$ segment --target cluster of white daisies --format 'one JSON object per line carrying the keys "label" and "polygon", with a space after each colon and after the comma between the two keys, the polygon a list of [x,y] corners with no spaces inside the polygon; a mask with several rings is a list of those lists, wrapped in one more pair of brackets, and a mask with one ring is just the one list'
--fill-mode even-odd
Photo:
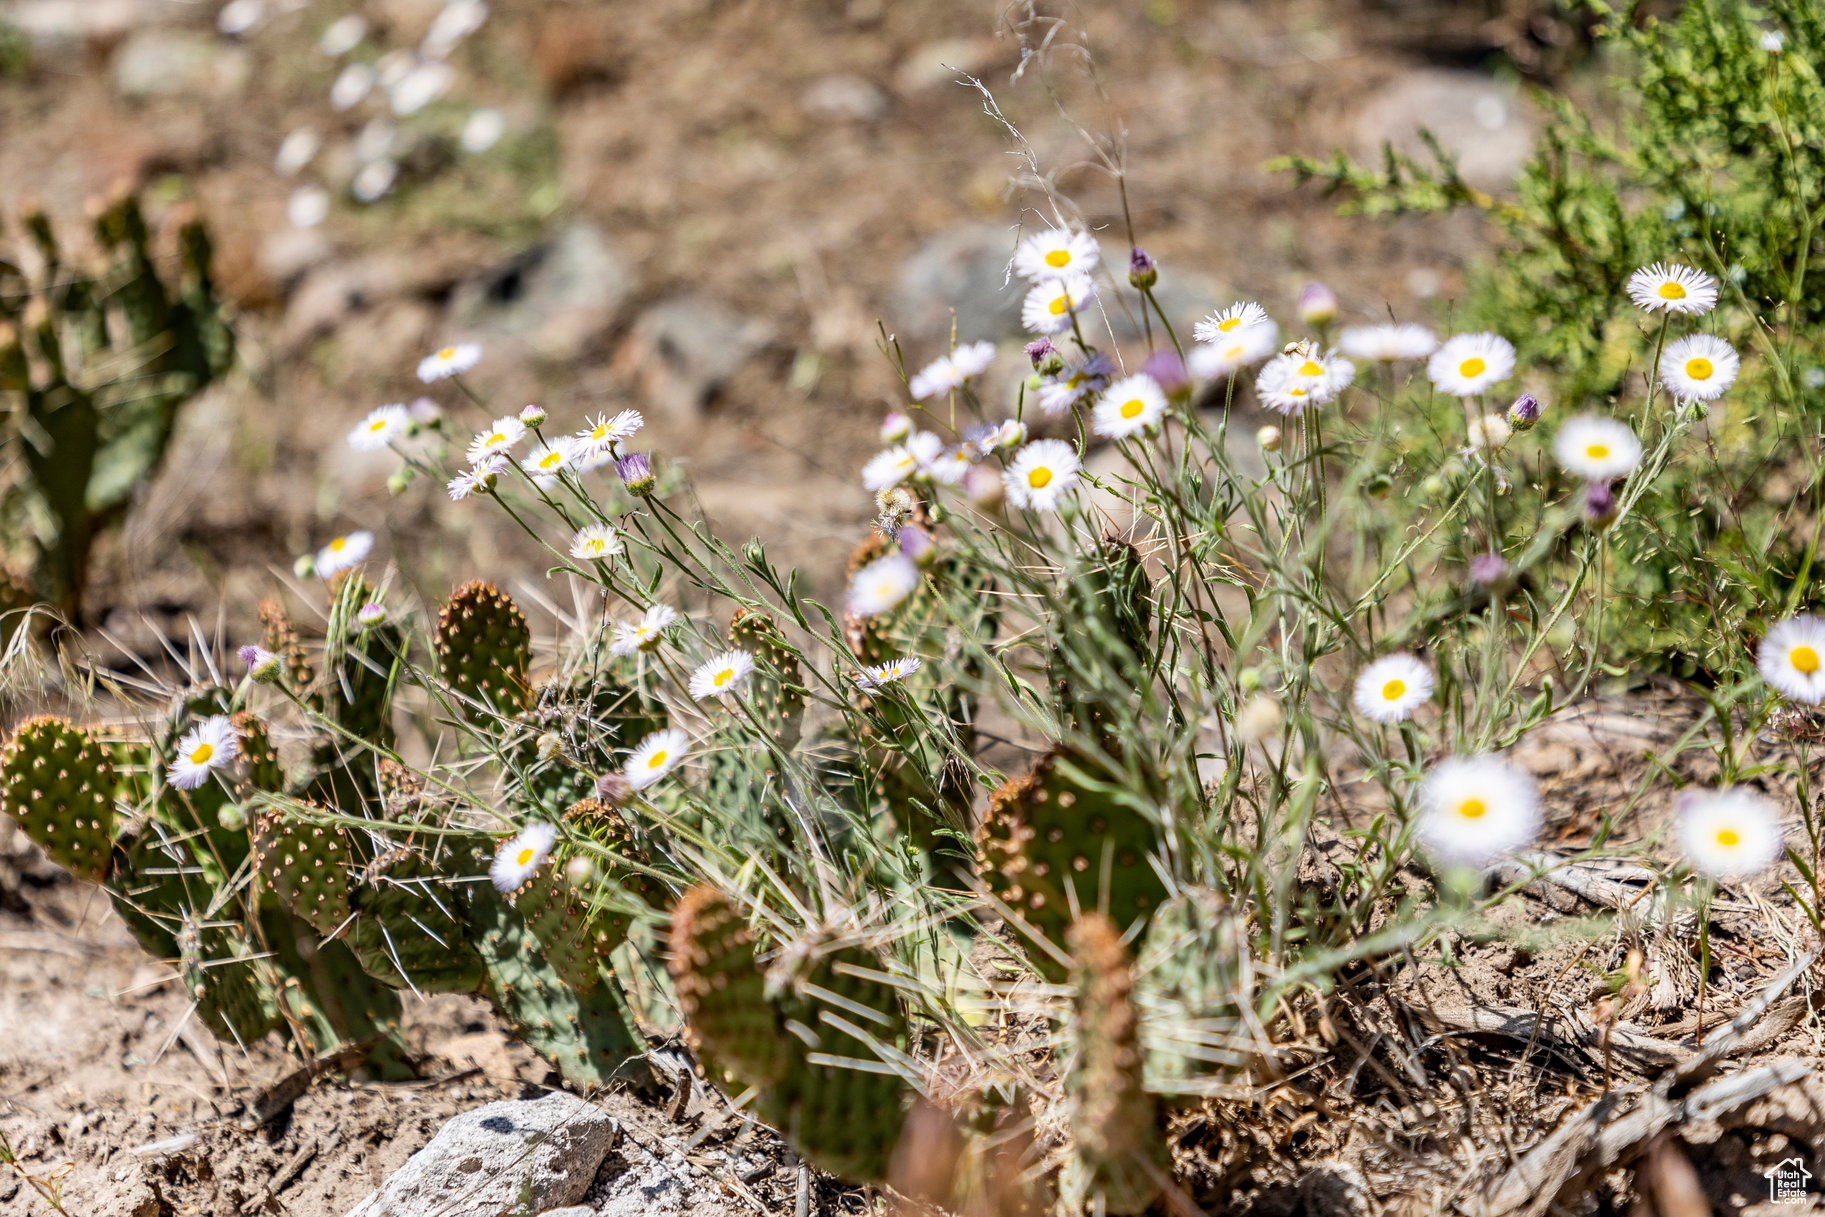
{"label": "cluster of white daisies", "polygon": [[[347,141],[349,156],[336,158],[335,175],[343,174],[342,163],[351,161],[354,168],[346,186],[351,197],[368,204],[391,192],[399,177],[401,140],[396,120],[410,118],[445,96],[456,82],[456,72],[448,60],[460,44],[484,25],[489,11],[486,0],[446,0],[415,47],[390,49],[369,59],[357,55],[372,33],[367,19],[356,13],[344,14],[324,27],[316,45],[325,58],[343,63],[327,90],[331,109],[338,113],[354,112],[372,97],[385,101]],[[218,11],[218,28],[232,37],[250,37],[271,13],[306,8],[312,0],[231,0]],[[297,126],[282,139],[274,159],[274,169],[284,177],[298,177],[316,161],[325,141],[315,126]],[[500,110],[485,106],[469,112],[458,139],[465,152],[482,153],[493,147],[506,132],[506,120]],[[295,188],[288,201],[288,217],[295,227],[312,228],[328,217],[331,195],[319,181],[307,181]]]}
{"label": "cluster of white daisies", "polygon": [[[1532,842],[1542,824],[1537,789],[1528,773],[1493,755],[1448,757],[1429,767],[1421,783],[1415,831],[1429,855],[1445,865],[1475,868],[1513,854]],[[1745,878],[1765,870],[1781,856],[1784,835],[1774,808],[1765,799],[1745,789],[1730,788],[1687,796],[1680,800],[1679,841],[1694,870],[1715,879]],[[1386,655],[1365,667],[1355,681],[1352,700],[1358,712],[1377,723],[1392,724],[1406,720],[1431,699],[1436,679],[1427,664],[1405,652]],[[1785,694],[1818,671],[1825,648],[1825,623],[1813,618],[1795,618],[1772,630],[1761,651],[1762,668],[1774,686]],[[1804,685],[1802,700],[1815,703],[1825,698],[1825,678]]]}

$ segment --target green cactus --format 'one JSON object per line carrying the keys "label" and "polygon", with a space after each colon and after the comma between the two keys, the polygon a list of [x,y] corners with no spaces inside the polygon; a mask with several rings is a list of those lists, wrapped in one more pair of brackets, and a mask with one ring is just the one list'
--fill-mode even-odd
{"label": "green cactus", "polygon": [[794,748],[800,739],[806,701],[798,655],[787,642],[783,632],[773,618],[762,612],[743,608],[736,611],[729,627],[728,638],[732,646],[748,651],[756,660],[756,669],[749,680],[746,696],[769,731],[786,751]]}
{"label": "green cactus", "polygon": [[833,937],[792,944],[768,972],[761,971],[754,933],[742,908],[721,893],[703,885],[688,892],[675,909],[669,938],[671,975],[694,1043],[708,1071],[730,1074],[741,1086],[759,1088],[755,1112],[782,1131],[800,1153],[826,1171],[859,1183],[884,1179],[898,1140],[912,1091],[896,1072],[881,1072],[882,1048],[894,1053],[905,1049],[911,1035],[896,989],[878,977],[882,965],[870,952]]}
{"label": "green cactus", "polygon": [[339,827],[312,822],[283,809],[273,809],[260,815],[254,836],[255,862],[261,878],[285,910],[300,919],[320,936],[334,936],[346,928],[352,915],[349,869],[352,861],[347,833]]}
{"label": "green cactus", "polygon": [[491,707],[498,713],[515,714],[525,706],[528,696],[531,634],[526,619],[510,597],[484,581],[476,580],[457,588],[439,614],[434,643],[442,675],[452,691],[463,698],[466,715],[485,717],[479,707]]}
{"label": "green cactus", "polygon": [[45,715],[21,723],[0,757],[0,797],[6,810],[45,854],[78,878],[95,884],[105,882],[112,869],[115,782],[107,750],[86,731],[62,719]]}
{"label": "green cactus", "polygon": [[1071,926],[1067,935],[1074,992],[1071,1026],[1073,1049],[1066,1064],[1065,1083],[1070,1102],[1076,1170],[1067,1172],[1064,1189],[1069,1199],[1095,1198],[1109,1214],[1142,1214],[1161,1190],[1169,1165],[1154,1098],[1145,1090],[1138,1013],[1133,997],[1133,971],[1117,925],[1098,913],[1088,913]]}
{"label": "green cactus", "polygon": [[[1148,654],[1152,587],[1141,557],[1134,545],[1114,537],[1103,538],[1095,552],[1064,586],[1065,605],[1057,620],[1070,625],[1072,640],[1054,642],[1051,655],[1051,681],[1061,716],[1070,729],[1095,734],[1107,741],[1118,741],[1123,717],[1112,708],[1113,699],[1132,699],[1145,678],[1139,667],[1142,656]],[[1112,665],[1123,674],[1113,688],[1091,689],[1073,675],[1065,647],[1092,649],[1104,671]]]}
{"label": "green cactus", "polygon": [[475,992],[482,987],[484,968],[471,942],[465,902],[452,892],[450,884],[455,875],[431,861],[417,848],[399,845],[384,852],[360,870],[349,896],[354,919],[344,938],[369,975],[392,987],[428,992]]}
{"label": "green cactus", "polygon": [[[40,596],[68,613],[77,614],[96,537],[123,515],[135,488],[158,469],[165,456],[182,406],[227,371],[233,360],[233,340],[212,282],[212,251],[205,228],[194,218],[181,222],[178,240],[180,269],[175,284],[167,282],[151,253],[151,236],[135,196],[120,195],[98,211],[95,233],[113,263],[97,275],[65,262],[47,216],[32,207],[23,218],[44,267],[43,281],[32,285],[12,265],[0,262],[0,398],[17,397],[5,413],[14,423],[25,475],[7,488],[6,515],[29,524],[34,576]],[[27,354],[27,340],[37,356],[36,368]]]}
{"label": "green cactus", "polygon": [[230,717],[239,738],[241,751],[247,765],[247,785],[256,791],[279,793],[285,789],[285,774],[264,722],[252,713],[243,711]]}
{"label": "green cactus", "polygon": [[373,624],[362,624],[357,618],[364,606],[377,601],[374,589],[357,574],[346,574],[336,581],[328,618],[324,661],[327,688],[323,691],[324,709],[329,718],[349,736],[388,749],[395,739],[391,718],[392,697],[406,653],[406,637],[398,624],[389,618]]}
{"label": "green cactus", "polygon": [[[667,714],[660,701],[638,690],[631,667],[623,660],[607,665],[580,663],[539,687],[535,701],[521,716],[525,736],[516,754],[517,770],[511,783],[523,797],[517,799],[553,818],[592,793],[596,776],[616,772],[622,763],[620,753],[667,724]],[[556,740],[556,750],[544,755],[541,743]]]}
{"label": "green cactus", "polygon": [[[1080,764],[1056,747],[1038,760],[1031,771],[1007,781],[994,795],[978,833],[981,881],[1025,923],[1025,930],[1055,944],[1062,942],[1066,928],[1083,912],[1102,912],[1123,928],[1151,915],[1166,898],[1166,888],[1149,858],[1159,848],[1155,825],[1108,790],[1089,783]],[[1029,953],[1042,973],[1062,980],[1063,968],[1043,949]]]}
{"label": "green cactus", "polygon": [[282,1024],[272,967],[235,931],[219,925],[201,924],[187,915],[179,939],[179,972],[184,988],[196,1005],[198,1015],[219,1036],[241,1045],[249,1044]]}
{"label": "green cactus", "polygon": [[293,694],[305,700],[315,708],[321,709],[321,703],[314,693],[315,678],[308,654],[281,603],[268,597],[258,605],[258,614],[264,630],[264,648],[281,658],[286,682]]}

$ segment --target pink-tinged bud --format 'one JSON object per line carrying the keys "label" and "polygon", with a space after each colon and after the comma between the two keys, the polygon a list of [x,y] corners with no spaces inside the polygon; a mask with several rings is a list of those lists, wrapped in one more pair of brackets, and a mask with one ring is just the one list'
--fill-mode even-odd
{"label": "pink-tinged bud", "polygon": [[916,564],[922,566],[928,566],[936,557],[936,541],[928,530],[916,524],[907,524],[900,531],[898,539],[902,552]]}
{"label": "pink-tinged bud", "polygon": [[410,404],[408,409],[413,420],[421,426],[436,427],[442,422],[443,412],[438,403],[427,397],[419,397]]}
{"label": "pink-tinged bud", "polygon": [[880,433],[882,443],[891,446],[901,443],[910,437],[914,429],[914,422],[908,414],[898,411],[890,412],[883,420]]}
{"label": "pink-tinged bud", "polygon": [[1508,423],[1516,433],[1529,431],[1538,421],[1541,415],[1541,405],[1532,394],[1522,393],[1511,405],[1507,414]]}
{"label": "pink-tinged bud", "polygon": [[1306,285],[1301,293],[1298,305],[1300,316],[1306,324],[1321,328],[1328,325],[1336,319],[1338,311],[1338,302],[1334,292],[1322,283],[1312,282]]}
{"label": "pink-tinged bud", "polygon": [[1282,432],[1277,427],[1269,425],[1260,428],[1257,433],[1257,440],[1263,451],[1272,452],[1276,451],[1282,446]]}
{"label": "pink-tinged bud", "polygon": [[616,471],[629,493],[638,496],[645,496],[652,493],[656,484],[656,476],[649,456],[645,453],[636,452],[620,457],[616,463]]}
{"label": "pink-tinged bud", "polygon": [[1582,514],[1589,525],[1600,530],[1606,528],[1615,521],[1618,513],[1618,505],[1614,492],[1608,483],[1591,483],[1586,487]]}
{"label": "pink-tinged bud", "polygon": [[529,428],[536,428],[542,425],[547,419],[547,414],[543,407],[536,404],[527,404],[519,414],[519,421]]}
{"label": "pink-tinged bud", "polygon": [[1158,264],[1141,248],[1137,246],[1130,250],[1129,279],[1132,286],[1143,291],[1153,288],[1158,279]]}
{"label": "pink-tinged bud", "polygon": [[1034,369],[1039,369],[1049,356],[1055,353],[1055,348],[1048,338],[1040,337],[1027,344],[1025,351]]}
{"label": "pink-tinged bud", "polygon": [[1189,391],[1190,383],[1184,364],[1174,350],[1163,348],[1150,355],[1140,370],[1151,377],[1169,398],[1178,398]]}
{"label": "pink-tinged bud", "polygon": [[630,800],[633,794],[633,786],[621,772],[611,772],[598,778],[595,783],[595,797],[612,808],[623,806]]}
{"label": "pink-tinged bud", "polygon": [[268,684],[278,683],[281,673],[281,661],[277,655],[256,645],[240,647],[239,656],[247,666],[249,678],[257,683]]}
{"label": "pink-tinged bud", "polygon": [[1472,559],[1469,565],[1470,576],[1473,582],[1482,587],[1493,589],[1507,587],[1511,578],[1511,566],[1500,554],[1483,553]]}
{"label": "pink-tinged bud", "polygon": [[371,627],[382,623],[387,619],[388,613],[384,605],[371,601],[362,605],[357,611],[356,618],[357,623],[365,627]]}

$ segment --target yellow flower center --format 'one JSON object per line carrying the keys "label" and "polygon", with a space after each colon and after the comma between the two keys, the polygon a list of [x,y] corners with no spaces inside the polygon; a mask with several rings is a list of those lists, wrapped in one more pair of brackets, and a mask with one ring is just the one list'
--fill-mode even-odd
{"label": "yellow flower center", "polygon": [[369,426],[370,432],[377,433],[383,430],[387,427],[389,419],[384,418],[374,420]]}
{"label": "yellow flower center", "polygon": [[1467,378],[1475,377],[1483,373],[1487,368],[1487,364],[1482,358],[1473,357],[1463,361],[1460,365],[1460,374]]}
{"label": "yellow flower center", "polygon": [[1610,453],[1609,447],[1601,443],[1592,443],[1587,445],[1586,454],[1589,459],[1596,460],[1602,460],[1608,457]]}
{"label": "yellow flower center", "polygon": [[523,867],[529,865],[536,855],[536,851],[531,847],[523,847],[517,854],[515,860],[517,866]]}
{"label": "yellow flower center", "polygon": [[1790,663],[1795,670],[1807,675],[1815,674],[1820,669],[1820,656],[1814,647],[1801,645],[1793,648],[1790,652]]}
{"label": "yellow flower center", "polygon": [[598,538],[589,540],[585,544],[586,551],[593,556],[600,556],[606,548],[606,543],[602,540]]}
{"label": "yellow flower center", "polygon": [[1027,479],[1031,488],[1036,489],[1043,488],[1049,484],[1053,477],[1052,471],[1044,467],[1039,467],[1030,472]]}
{"label": "yellow flower center", "polygon": [[1472,797],[1462,801],[1458,808],[1458,812],[1463,818],[1472,820],[1482,818],[1488,810],[1486,804],[1480,799]]}
{"label": "yellow flower center", "polygon": [[334,537],[327,547],[333,552],[340,552],[348,545],[348,539],[344,536]]}
{"label": "yellow flower center", "polygon": [[1699,357],[1688,361],[1685,366],[1686,375],[1695,380],[1707,380],[1713,375],[1714,369],[1713,364],[1707,359]]}
{"label": "yellow flower center", "polygon": [[1298,375],[1309,377],[1313,377],[1321,375],[1324,369],[1316,362],[1308,359],[1298,370]]}
{"label": "yellow flower center", "polygon": [[1397,679],[1391,679],[1385,683],[1382,692],[1384,699],[1388,701],[1394,701],[1400,698],[1407,689],[1404,681]]}
{"label": "yellow flower center", "polygon": [[1124,419],[1132,419],[1138,417],[1145,408],[1144,403],[1139,399],[1131,399],[1122,405],[1119,412]]}
{"label": "yellow flower center", "polygon": [[1724,828],[1718,830],[1715,835],[1716,844],[1728,848],[1738,846],[1741,842],[1741,837],[1734,829]]}
{"label": "yellow flower center", "polygon": [[454,347],[447,347],[438,352],[438,359],[447,361],[452,359],[456,356],[456,351]]}
{"label": "yellow flower center", "polygon": [[1679,282],[1669,281],[1659,285],[1658,294],[1661,298],[1668,300],[1677,300],[1685,298],[1688,294],[1686,290]]}
{"label": "yellow flower center", "polygon": [[608,430],[607,424],[599,424],[590,431],[590,439],[599,441],[606,437]]}
{"label": "yellow flower center", "polygon": [[649,770],[656,770],[662,767],[665,763],[669,754],[667,750],[662,749],[656,752],[649,758],[648,765]]}
{"label": "yellow flower center", "polygon": [[1287,391],[1289,396],[1303,396],[1307,394],[1307,390],[1302,387],[1295,387]]}
{"label": "yellow flower center", "polygon": [[207,763],[214,754],[214,747],[208,743],[201,743],[188,755],[191,763],[199,765]]}
{"label": "yellow flower center", "polygon": [[1239,326],[1242,319],[1238,316],[1224,319],[1218,322],[1216,328],[1221,331],[1228,332]]}
{"label": "yellow flower center", "polygon": [[563,457],[562,453],[558,451],[553,451],[541,457],[538,463],[540,468],[545,469],[553,468],[562,463]]}
{"label": "yellow flower center", "polygon": [[1062,268],[1069,264],[1071,256],[1067,249],[1055,249],[1045,254],[1045,260],[1048,265],[1054,268]]}
{"label": "yellow flower center", "polygon": [[492,447],[506,442],[506,436],[502,433],[497,431],[487,436],[483,442],[485,447]]}
{"label": "yellow flower center", "polygon": [[1063,315],[1068,311],[1070,304],[1068,295],[1062,295],[1050,302],[1049,309],[1050,313],[1055,316]]}
{"label": "yellow flower center", "polygon": [[732,668],[725,668],[714,675],[712,682],[716,687],[721,687],[733,679],[735,673]]}

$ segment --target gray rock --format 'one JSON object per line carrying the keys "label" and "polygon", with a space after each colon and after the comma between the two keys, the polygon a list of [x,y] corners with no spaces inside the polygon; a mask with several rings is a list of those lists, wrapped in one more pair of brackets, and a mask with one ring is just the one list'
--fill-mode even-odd
{"label": "gray rock", "polygon": [[876,121],[886,117],[892,103],[884,89],[861,77],[844,74],[823,77],[811,83],[800,96],[801,107],[812,117],[828,121]]}
{"label": "gray rock", "polygon": [[1014,230],[1002,225],[972,225],[953,229],[927,239],[902,265],[895,292],[895,308],[888,328],[917,343],[938,343],[948,339],[951,329],[951,310],[955,308],[958,336],[964,341],[1020,335],[1019,306],[1025,290],[1024,280],[1007,277],[1016,241]]}
{"label": "gray rock", "polygon": [[568,1093],[554,1092],[536,1101],[496,1101],[453,1118],[378,1189],[349,1212],[348,1217],[413,1217],[434,1212],[442,1217],[514,1217],[574,1205],[585,1197],[615,1140],[616,1122],[601,1110]]}
{"label": "gray rock", "polygon": [[1471,72],[1441,69],[1406,71],[1364,102],[1352,131],[1355,154],[1373,162],[1385,141],[1429,164],[1430,156],[1420,138],[1420,130],[1430,130],[1446,150],[1457,157],[1461,175],[1474,186],[1497,191],[1510,185],[1532,151],[1535,126],[1513,90],[1490,78]]}
{"label": "gray rock", "polygon": [[773,327],[764,321],[747,317],[711,298],[689,295],[662,300],[642,312],[616,362],[621,371],[635,378],[644,397],[656,408],[681,419],[695,418],[742,366],[774,340]]}
{"label": "gray rock", "polygon": [[597,1217],[595,1210],[588,1205],[578,1205],[548,1210],[538,1215],[538,1217]]}
{"label": "gray rock", "polygon": [[559,362],[580,358],[615,322],[634,285],[627,265],[596,227],[578,222],[507,262],[461,284],[452,300],[452,316],[456,325],[484,340],[503,338],[527,343],[536,355]]}

